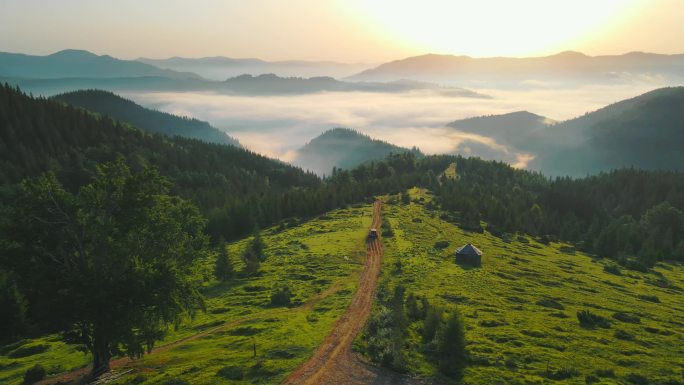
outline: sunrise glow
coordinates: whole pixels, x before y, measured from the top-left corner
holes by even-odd
[[[524,0],[520,1],[492,0],[479,1],[429,0],[420,2],[384,0],[370,2],[358,0],[352,3],[360,16],[368,18],[378,33],[387,34],[394,40],[401,41],[410,48],[427,52],[461,54],[481,57],[488,56],[516,56],[555,53],[591,34],[613,27],[636,2],[632,0],[607,0],[603,1],[579,0],[568,2],[542,0]]]

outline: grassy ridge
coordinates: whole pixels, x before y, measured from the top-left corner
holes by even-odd
[[[204,275],[207,310],[169,334],[158,346],[167,345],[192,336],[200,336],[147,356],[130,364],[135,370],[115,383],[130,383],[163,384],[172,379],[184,380],[192,384],[241,383],[278,383],[308,357],[329,332],[348,305],[358,282],[352,278],[362,266],[365,256],[364,236],[371,221],[370,205],[343,210],[338,210],[298,226],[284,229],[271,228],[262,232],[267,260],[261,264],[261,273],[256,277],[237,279],[225,284],[218,283],[212,278],[213,260],[202,261],[198,274]],[[0,351],[0,383],[18,384],[27,368],[38,362],[54,374],[85,366],[91,358],[58,341],[54,335],[32,341],[25,341],[21,346],[46,345],[47,351],[21,358],[15,358],[8,356],[20,346],[9,347]],[[293,293],[293,307],[274,307],[269,304],[273,287],[286,284]],[[243,263],[240,258],[250,239],[245,239],[227,246],[236,269],[241,270]],[[253,344],[257,348],[257,358],[253,357]]]
[[[560,244],[544,245],[523,237],[505,241],[489,234],[470,233],[440,219],[437,212],[429,212],[415,198],[431,199],[426,192],[415,189],[410,192],[415,202],[408,205],[390,204],[385,205],[384,220],[389,220],[394,229],[395,237],[385,239],[385,265],[380,283],[389,286],[403,284],[408,292],[427,297],[429,301],[447,309],[458,307],[464,317],[468,347],[473,363],[465,372],[464,382],[472,384],[521,383],[539,383],[557,380],[567,383],[584,383],[586,379],[600,383],[638,383],[644,378],[653,383],[682,383],[684,363],[684,266],[659,263],[650,273],[621,270],[621,276],[604,271],[604,261],[592,259]],[[408,365],[411,372],[425,376],[438,376],[436,367],[421,350],[419,331],[422,322],[414,322],[409,327]],[[456,248],[470,241],[484,252],[482,268],[463,268],[454,263],[453,256]],[[575,313],[588,310],[609,320],[610,328],[582,328]],[[437,250],[432,246],[441,239],[450,243],[445,250]],[[401,260],[401,274],[391,267]]]

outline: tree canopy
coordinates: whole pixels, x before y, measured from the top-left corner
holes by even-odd
[[[167,325],[177,323],[203,306],[202,297],[198,290],[198,281],[192,273],[194,260],[206,253],[207,239],[203,232],[205,221],[191,202],[168,195],[170,183],[154,169],[148,168],[133,174],[122,160],[98,166],[96,176],[92,182],[80,188],[76,194],[67,192],[52,173],[24,181],[21,186],[22,191],[15,203],[9,230],[13,235],[9,258],[2,263],[19,277],[18,282],[28,304],[28,312],[33,319],[47,323],[56,331],[60,331],[68,342],[79,344],[93,355],[93,375],[107,371],[110,358],[118,354],[140,356],[164,335]]]

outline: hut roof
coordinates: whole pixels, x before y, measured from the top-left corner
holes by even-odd
[[[467,255],[477,255],[481,257],[482,253],[479,249],[472,245],[472,244],[469,243],[465,245],[458,249],[457,248],[456,254]]]

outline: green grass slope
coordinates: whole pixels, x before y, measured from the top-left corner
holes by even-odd
[[[197,273],[204,276],[207,311],[199,314],[168,335],[158,346],[176,344],[135,361],[127,369],[135,369],[119,379],[115,383],[164,384],[173,379],[186,381],[190,384],[247,383],[277,384],[312,354],[347,307],[356,288],[356,274],[362,266],[365,258],[364,237],[371,220],[371,206],[362,206],[335,211],[300,225],[268,229],[262,232],[267,260],[261,264],[261,273],[255,277],[235,279],[227,283],[218,283],[212,276],[213,260],[202,261]],[[25,370],[39,362],[53,375],[89,365],[90,357],[59,341],[57,335],[22,342],[0,348],[0,384],[20,384]],[[293,294],[293,307],[275,307],[270,304],[271,290],[282,285],[288,286]],[[246,239],[226,245],[237,271],[243,267],[240,257],[251,239]],[[43,346],[44,352],[30,352],[22,358],[22,350],[35,345]],[[252,357],[255,343],[258,356]],[[180,341],[195,336],[192,340]]]
[[[384,217],[394,229],[394,237],[385,238],[385,262],[380,284],[391,288],[398,284],[404,285],[408,293],[427,297],[429,301],[448,310],[458,308],[464,319],[469,352],[473,362],[465,371],[463,382],[469,384],[510,384],[553,383],[584,384],[586,380],[604,384],[628,383],[677,384],[683,381],[684,353],[684,266],[659,263],[650,273],[621,270],[621,276],[604,271],[605,261],[597,260],[556,243],[547,245],[522,237],[506,241],[486,233],[470,233],[440,219],[438,214],[417,200],[430,201],[431,195],[415,189],[410,192],[414,202],[408,205],[396,203],[384,205]],[[436,366],[422,351],[419,334],[422,321],[410,323],[407,351],[409,371],[424,376],[439,376]],[[454,262],[455,248],[471,242],[484,252],[481,268],[462,268]],[[576,312],[586,310],[610,320],[610,328],[587,329],[580,327]],[[437,241],[449,241],[448,247],[438,250],[434,246]],[[402,265],[399,273],[395,267],[399,260]]]

